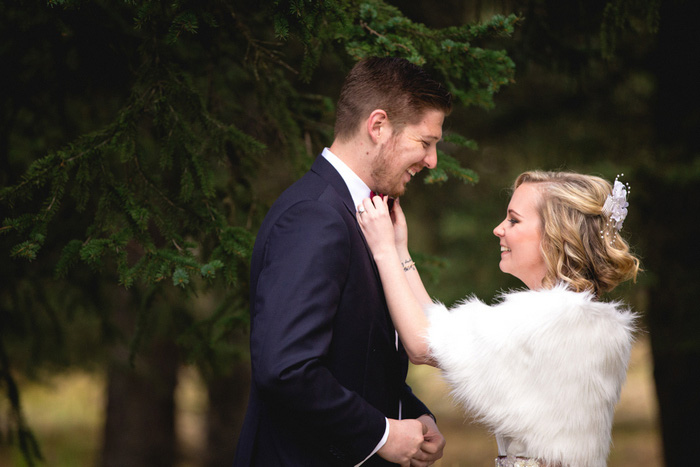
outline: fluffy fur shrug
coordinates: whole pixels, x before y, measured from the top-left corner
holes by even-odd
[[[571,467],[605,467],[609,451],[614,406],[618,402],[626,374],[633,338],[635,315],[619,303],[596,302],[591,294],[573,292],[561,285],[549,290],[513,292],[501,295],[499,304],[489,306],[472,297],[450,310],[438,302],[426,309],[430,322],[428,340],[432,356],[436,359],[459,402],[497,435],[513,438],[526,447],[527,455]]]

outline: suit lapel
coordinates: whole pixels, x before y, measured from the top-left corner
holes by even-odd
[[[355,226],[364,245],[365,250],[374,274],[374,278],[375,282],[379,288],[380,296],[384,297],[384,293],[380,275],[369,246],[361,229],[356,219],[356,210],[349,190],[344,180],[337,171],[323,156],[319,155],[310,169],[325,180],[338,196],[353,219]],[[395,330],[393,322],[385,303],[384,308],[385,323],[391,335],[387,337],[393,342]],[[406,364],[407,358],[406,354],[400,341],[396,354],[402,365]]]
[[[321,155],[319,155],[310,169],[316,173],[326,181],[335,191],[341,199],[348,212],[355,218],[356,214],[356,209],[349,190],[344,180],[334,167]],[[371,250],[358,223],[355,221],[355,227],[359,233],[373,269],[377,283],[381,285],[380,275],[372,255]]]
[[[319,155],[310,169],[316,173],[328,183],[337,193],[348,211],[353,214],[355,213],[355,207],[349,190],[345,182],[341,176],[337,171],[323,156]]]

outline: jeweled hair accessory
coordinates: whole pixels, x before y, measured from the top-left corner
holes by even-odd
[[[625,175],[623,174],[616,176],[611,194],[608,195],[602,209],[602,214],[607,218],[606,231],[601,231],[601,238],[608,234],[607,231],[614,230],[610,244],[614,243],[617,234],[621,229],[628,212],[627,208],[629,204],[627,200],[628,193],[631,191],[629,183],[623,184],[618,178]]]

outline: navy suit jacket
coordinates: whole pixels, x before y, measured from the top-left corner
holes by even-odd
[[[414,418],[430,412],[412,393],[405,381],[409,361],[402,347],[396,348],[395,330],[386,305],[377,269],[355,217],[356,210],[349,191],[340,175],[326,159],[319,155],[309,172],[284,192],[269,211],[257,235],[251,265],[251,354],[252,382],[249,404],[236,455],[235,466],[305,466],[354,465],[365,459],[376,446],[385,432],[385,417],[398,418],[400,400],[404,418]],[[376,453],[364,466],[387,465]]]

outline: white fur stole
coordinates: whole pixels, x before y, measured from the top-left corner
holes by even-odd
[[[495,433],[518,440],[526,446],[528,455],[571,467],[605,467],[609,451],[613,413],[625,379],[635,326],[635,315],[619,303],[596,302],[591,294],[573,292],[561,285],[549,290],[504,293],[499,304],[489,306],[472,297],[450,310],[437,302],[425,309],[431,321],[427,336],[432,354],[452,388],[455,398]]]

